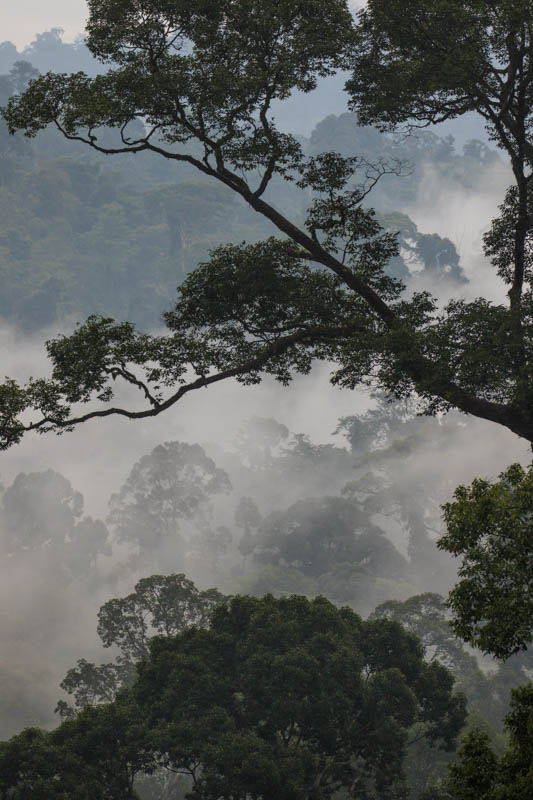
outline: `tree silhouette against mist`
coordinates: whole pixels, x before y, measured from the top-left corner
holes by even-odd
[[[159,558],[165,551],[167,559],[172,552],[178,553],[183,544],[180,529],[184,522],[194,522],[200,531],[207,535],[210,529],[210,500],[214,495],[231,491],[231,482],[224,470],[217,468],[214,461],[206,455],[202,447],[175,441],[159,445],[135,464],[120,491],[110,497],[108,520],[119,542],[129,543],[135,546],[141,555]]]
[[[21,798],[29,786],[43,786],[42,797],[53,788],[71,798],[73,776],[78,774],[81,789],[92,779],[95,792],[78,795],[111,800],[134,797],[134,774],[154,771],[158,766],[186,777],[188,796],[200,800],[232,800],[249,796],[262,800],[327,800],[341,791],[349,797],[373,797],[378,800],[405,795],[403,767],[410,728],[416,722],[435,752],[452,749],[465,717],[464,697],[452,694],[453,678],[443,666],[424,662],[419,642],[396,623],[386,620],[364,621],[349,608],[337,609],[323,597],[310,601],[304,597],[266,598],[237,597],[213,610],[208,627],[191,627],[172,637],[155,636],[131,690],[121,692],[114,703],[86,709],[47,735],[32,728],[0,746],[0,788],[9,797]]]
[[[74,490],[70,483],[65,477],[50,469],[40,473],[20,473],[3,494],[0,510],[0,522],[2,529],[2,547],[4,554],[19,560],[28,555],[36,555],[50,565],[67,580],[86,574],[87,568],[94,568],[99,554],[111,555],[108,530],[102,521],[83,515],[84,500],[80,492]]]
[[[4,115],[11,130],[22,130],[30,137],[52,123],[67,137],[103,153],[152,152],[176,164],[189,164],[230,189],[273,224],[284,238],[220,248],[182,284],[176,308],[165,315],[168,334],[155,337],[137,333],[131,324],[93,317],[71,335],[47,343],[54,370],[51,380],[32,380],[24,387],[9,379],[3,384],[0,397],[3,447],[18,442],[26,430],[62,431],[90,418],[113,415],[140,418],[162,413],[191,391],[234,376],[243,383],[257,383],[266,372],[286,384],[295,372],[308,372],[315,357],[337,363],[333,381],[350,388],[370,378],[397,396],[417,391],[429,414],[453,407],[505,426],[529,441],[533,441],[529,241],[531,225],[531,77],[528,27],[533,13],[530,3],[391,2],[371,2],[355,24],[344,0],[262,3],[259,9],[244,0],[225,2],[152,3],[148,15],[134,2],[91,0],[87,44],[93,54],[112,69],[100,76],[46,74],[10,102]],[[515,181],[485,241],[486,251],[509,290],[509,305],[453,300],[444,310],[425,293],[403,297],[401,284],[386,275],[386,264],[398,252],[394,234],[382,231],[372,212],[361,205],[372,187],[384,174],[402,170],[396,162],[367,163],[364,158],[327,153],[305,158],[297,139],[276,129],[271,103],[288,98],[291,91],[312,92],[320,78],[341,68],[354,70],[345,88],[362,121],[393,128],[413,120],[422,126],[475,110],[482,115],[496,144],[510,157]],[[284,179],[312,195],[305,222],[292,221],[268,201],[272,180]],[[118,380],[137,388],[148,404],[141,410],[112,406],[114,382]],[[119,129],[122,143],[108,148],[99,130],[104,126]],[[82,414],[77,406],[94,400],[104,404]],[[130,126],[140,119],[146,127],[143,134]],[[33,409],[29,423],[19,415]]]
[[[135,586],[133,592],[125,597],[110,599],[98,611],[98,633],[104,647],[117,649],[119,653],[113,662],[97,665],[82,658],[67,673],[60,687],[74,699],[73,707],[63,699],[58,702],[56,711],[64,719],[73,717],[85,707],[112,702],[120,690],[132,684],[136,675],[136,663],[149,657],[151,639],[156,635],[173,636],[192,626],[204,627],[208,625],[212,610],[229,600],[216,589],[200,590],[182,574],[156,575],[141,579]]]

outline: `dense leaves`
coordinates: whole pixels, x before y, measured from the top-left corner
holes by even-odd
[[[8,741],[0,744],[0,795],[4,800],[32,798],[45,800],[135,800],[134,783],[137,773],[153,771],[155,766],[138,709],[125,694],[114,704],[84,710],[75,720],[67,721],[49,734],[30,727]]]
[[[403,768],[409,730],[416,721],[419,733],[435,746],[450,749],[465,717],[463,697],[452,695],[453,678],[442,665],[425,663],[416,638],[388,620],[365,622],[348,608],[338,610],[323,597],[310,601],[297,595],[276,601],[271,595],[261,599],[240,596],[213,611],[209,628],[191,627],[175,636],[155,636],[131,691],[122,691],[114,702],[85,709],[50,733],[29,729],[0,746],[0,789],[3,797],[122,800],[135,797],[135,778],[162,767],[187,777],[188,797],[203,800],[252,796],[264,800],[274,796],[288,800],[326,800],[340,790],[349,797],[373,800],[405,796]]]
[[[112,663],[96,665],[83,658],[78,660],[76,667],[71,668],[60,685],[74,700],[74,709],[61,699],[56,709],[62,717],[70,717],[87,706],[111,702],[119,690],[133,683],[136,673],[135,665],[138,661],[148,658],[150,641],[156,634],[170,636],[175,635],[192,626],[207,627],[212,610],[228,600],[217,589],[199,591],[193,583],[182,574],[172,574],[167,576],[155,575],[142,579],[137,583],[133,592],[125,597],[110,599],[100,609],[98,615],[98,633],[104,647],[117,649],[120,653]]]
[[[310,602],[301,597],[256,599],[241,597],[214,613],[209,631],[191,630],[173,639],[154,639],[149,660],[142,665],[134,693],[147,712],[156,747],[162,762],[191,776],[194,798],[233,797],[243,793],[288,798],[327,798],[340,786],[356,797],[389,797],[392,787],[401,794],[402,766],[408,728],[417,719],[424,722],[426,735],[449,746],[464,717],[461,698],[451,698],[452,681],[445,668],[424,665],[416,639],[388,621],[365,623],[348,609],[338,611],[322,597]]]
[[[531,440],[531,331],[525,258],[528,223],[528,78],[516,106],[514,86],[528,66],[528,50],[519,46],[530,11],[528,3],[504,5],[500,18],[482,4],[409,3],[409,14],[401,4],[371,3],[355,27],[345,2],[263,3],[260,13],[250,2],[152,4],[148,14],[134,2],[91,1],[87,44],[96,56],[115,67],[97,76],[48,74],[32,81],[25,92],[11,100],[4,115],[11,131],[23,130],[30,137],[53,123],[68,137],[104,153],[148,152],[198,170],[236,193],[287,238],[219,249],[184,285],[175,311],[165,316],[171,335],[154,338],[138,335],[131,326],[93,317],[70,337],[47,345],[54,368],[52,381],[30,381],[25,388],[6,381],[1,396],[3,447],[16,443],[28,429],[61,431],[91,417],[118,413],[133,418],[157,415],[177,403],[186,392],[232,376],[254,383],[267,371],[286,383],[294,372],[307,372],[314,357],[338,363],[334,381],[349,388],[372,378],[398,397],[417,391],[430,414],[453,406],[506,426]],[[394,125],[413,116],[423,122],[438,121],[474,108],[491,122],[494,139],[511,156],[516,185],[519,224],[511,226],[502,218],[503,231],[487,246],[502,274],[501,261],[512,258],[507,270],[512,276],[509,307],[458,300],[436,313],[437,304],[424,293],[401,299],[401,284],[387,272],[388,261],[399,254],[393,231],[384,233],[363,203],[370,189],[385,176],[403,171],[394,156],[370,162],[363,156],[326,152],[305,156],[297,139],[276,129],[271,102],[285,99],[292,90],[312,91],[318,78],[350,63],[358,70],[348,87],[363,119]],[[148,404],[143,411],[108,406],[80,415],[72,404],[94,400],[110,403],[117,378],[137,387]],[[281,177],[310,195],[306,217],[272,206],[269,184]],[[450,268],[459,287],[461,275],[445,240],[419,239],[416,247],[430,270]],[[506,57],[519,59],[523,72],[499,67]],[[106,141],[104,128],[115,128],[116,144]],[[38,414],[28,424],[20,415],[31,408]],[[421,28],[412,33],[410,19],[417,19]],[[481,65],[490,77],[482,87]]]
[[[440,540],[439,546],[462,559],[459,569],[459,581],[450,594],[450,606],[453,613],[455,631],[463,638],[485,651],[504,658],[526,648],[533,636],[532,573],[532,544],[533,472],[515,464],[501,474],[495,483],[477,478],[469,487],[461,486],[455,491],[455,501],[445,505],[444,510],[447,532]]]
[[[478,730],[471,732],[462,743],[458,751],[458,761],[451,768],[451,772],[444,797],[453,800],[520,800],[530,795],[533,776],[531,744],[532,740],[531,733],[533,721],[533,686],[529,685],[513,691],[510,711],[506,718],[506,727],[509,734],[509,747],[501,758],[497,757],[490,747],[487,737]]]

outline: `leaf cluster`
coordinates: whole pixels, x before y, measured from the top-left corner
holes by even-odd
[[[514,653],[526,649],[533,636],[532,538],[533,474],[531,469],[525,470],[518,464],[513,464],[494,482],[481,479],[474,480],[470,486],[460,486],[455,492],[454,501],[443,506],[447,533],[439,540],[439,547],[461,558],[459,581],[450,594],[449,600],[455,632],[465,640],[500,658],[507,658]]]
[[[512,690],[510,710],[506,718],[506,728],[509,734],[509,746],[501,758],[497,757],[490,747],[488,737],[478,729],[473,731],[464,738],[459,749],[457,762],[450,767],[450,776],[446,786],[447,792],[446,797],[452,800],[520,800],[529,796],[533,779],[531,737],[533,721],[533,686],[529,685]]]
[[[134,691],[139,702],[146,708],[156,747],[164,764],[192,777],[194,798],[233,797],[245,792],[265,796],[328,798],[343,786],[363,797],[388,797],[392,787],[400,793],[407,730],[416,718],[428,722],[427,736],[446,729],[449,719],[448,743],[463,719],[462,702],[451,700],[451,686],[446,669],[424,665],[416,639],[403,632],[399,625],[381,620],[367,624],[348,609],[337,610],[322,597],[310,602],[298,596],[278,600],[268,596],[260,600],[247,597],[234,598],[228,607],[215,610],[209,631],[192,629],[173,639],[153,639],[150,660],[142,664]]]

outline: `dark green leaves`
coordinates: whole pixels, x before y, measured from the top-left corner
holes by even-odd
[[[506,717],[505,726],[509,735],[509,746],[501,758],[497,758],[491,749],[487,735],[476,729],[467,735],[459,748],[457,762],[451,768],[447,788],[450,793],[444,796],[458,800],[522,800],[530,796],[533,777],[531,744],[532,740],[531,734],[533,715],[533,685],[528,685],[512,690],[511,695],[510,711]]]
[[[214,612],[209,631],[191,630],[173,639],[154,639],[150,659],[141,666],[134,692],[146,712],[162,762],[191,775],[197,798],[231,798],[243,792],[259,798],[329,798],[338,788],[357,785],[363,797],[389,798],[393,787],[400,791],[407,730],[417,718],[442,727],[456,705],[450,694],[451,682],[448,671],[424,666],[418,642],[395,623],[383,620],[365,623],[347,608],[338,610],[323,597],[310,601],[298,596],[276,600],[269,595],[261,600],[241,596]],[[451,739],[462,723],[464,714],[461,705],[448,728]]]
[[[490,67],[497,48],[497,32],[491,27],[499,13],[478,0],[466,3],[455,0],[407,0],[371,0],[359,15],[358,38],[353,59],[353,75],[346,85],[363,123],[375,122],[389,128],[413,120],[436,122],[459,115],[476,107],[482,87],[487,92],[498,88]]]
[[[61,688],[74,698],[74,708],[63,700],[59,701],[56,711],[64,718],[73,717],[86,707],[113,701],[120,690],[132,685],[136,676],[136,662],[149,657],[149,644],[152,637],[158,634],[168,636],[175,635],[192,626],[208,626],[211,611],[228,600],[216,588],[201,591],[182,574],[152,575],[139,581],[128,596],[109,600],[99,609],[97,630],[104,647],[118,649],[119,653],[114,662],[97,665],[82,658],[67,673],[61,684]]]
[[[70,76],[49,74],[33,82],[25,95],[12,100],[5,115],[11,130],[23,128],[30,136],[53,121],[69,136],[81,136],[89,143],[100,147],[97,128],[104,126],[120,128],[136,118],[146,123],[146,136],[133,142],[123,130],[123,140],[116,149],[144,149],[152,145],[151,132],[159,131],[153,146],[199,139],[218,163],[221,155],[237,168],[291,162],[300,151],[293,137],[277,134],[269,110],[273,100],[286,98],[294,88],[307,92],[314,88],[318,77],[330,74],[341,65],[352,28],[352,18],[344,0],[324,3],[319,0],[304,0],[298,3],[263,2],[260,6],[248,0],[169,2],[165,0],[147,4],[126,0],[95,0],[89,4],[88,46],[98,58],[115,63],[117,68],[93,80],[82,74]],[[321,18],[318,32],[314,20]]]
[[[533,549],[532,542],[533,520],[533,473],[531,469],[526,472],[520,465],[514,464],[499,476],[499,480],[493,483],[477,478],[469,487],[461,486],[456,490],[454,502],[445,505],[443,510],[448,532],[439,540],[439,547],[463,559],[458,573],[460,580],[450,594],[449,603],[452,610],[455,632],[467,641],[500,658],[505,658],[527,647],[533,636]]]

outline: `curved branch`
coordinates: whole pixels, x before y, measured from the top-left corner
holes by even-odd
[[[141,419],[156,416],[173,406],[189,392],[215,384],[227,379],[255,372],[265,366],[271,358],[282,355],[294,345],[308,343],[317,343],[344,338],[348,335],[358,332],[364,333],[363,327],[346,325],[338,328],[319,327],[306,329],[278,339],[266,347],[256,356],[235,366],[208,376],[202,376],[191,382],[181,385],[177,391],[165,400],[157,401],[148,393],[144,384],[136,379],[132,381],[147,397],[152,407],[135,412],[118,406],[96,410],[79,416],[58,420],[51,417],[44,417],[37,422],[30,423],[22,428],[25,432],[55,429],[61,431],[92,419],[113,416],[121,416],[131,419]]]

